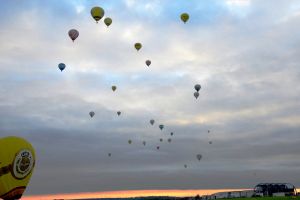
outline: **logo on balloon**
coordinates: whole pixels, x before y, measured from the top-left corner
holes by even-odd
[[[13,176],[17,179],[23,179],[27,176],[29,175],[33,168],[34,164],[34,158],[30,150],[24,149],[23,149],[16,154],[13,165]]]

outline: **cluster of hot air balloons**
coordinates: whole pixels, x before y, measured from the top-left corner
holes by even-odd
[[[201,85],[200,84],[196,84],[194,87],[196,91],[195,93],[194,91],[194,97],[197,99],[199,96],[199,90],[201,89]]]
[[[96,22],[97,24],[98,22],[98,21],[102,19],[105,13],[104,9],[100,7],[93,7],[91,10],[91,14],[94,19]],[[104,24],[105,23],[107,27],[111,25],[112,23],[112,19],[110,17],[106,17],[104,20]]]
[[[92,17],[96,22],[97,23],[104,17],[105,13],[104,9],[98,6],[92,8],[90,12]],[[68,33],[69,36],[73,42],[77,39],[79,35],[79,31],[75,29],[71,29]],[[188,13],[183,13],[179,16],[182,21],[182,22],[187,23],[190,17]],[[194,87],[196,91],[193,96],[197,99],[199,96],[199,92],[201,88],[201,84],[196,84]],[[141,50],[143,46],[141,42],[137,42],[133,45],[137,52]],[[103,20],[107,27],[109,27],[112,23],[112,19],[108,17],[107,17]],[[59,70],[62,71],[67,67],[64,63],[59,63],[58,66]],[[150,66],[152,62],[149,58],[145,62],[146,66],[150,67]],[[92,119],[95,115],[95,112],[90,110],[89,114]],[[114,85],[110,87],[114,93],[117,89],[117,86]],[[162,124],[159,124],[158,127],[161,131],[166,127]],[[197,154],[196,156],[199,161],[201,160],[202,156],[201,154]],[[153,127],[155,120],[154,119],[150,119],[150,123]],[[169,137],[166,141],[169,143],[173,140]],[[121,115],[121,111],[117,111],[117,115],[119,116]],[[130,139],[129,138],[128,143],[128,144],[132,144],[132,140]],[[142,141],[142,145],[146,146],[146,141]],[[159,142],[163,142],[163,138],[159,138]],[[156,146],[156,149],[159,150],[161,146]],[[110,153],[108,153],[108,156],[110,157],[113,155]],[[172,131],[170,134],[172,137],[174,134]],[[187,166],[185,163],[184,167],[187,168]],[[213,143],[210,140],[209,144]]]

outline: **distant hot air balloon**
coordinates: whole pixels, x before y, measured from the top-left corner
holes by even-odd
[[[184,167],[187,168],[187,165],[185,163]]]
[[[89,113],[89,114],[91,118],[96,114],[94,113],[96,112],[92,111],[90,112]]]
[[[114,91],[118,88],[117,87],[113,85],[111,88],[112,88],[112,91]]]
[[[132,140],[128,140],[128,143],[131,144],[132,142]]]
[[[189,19],[189,14],[187,13],[182,13],[180,17],[183,22],[186,23]]]
[[[112,19],[108,17],[104,19],[104,22],[108,28],[112,23]]]
[[[120,116],[121,112],[119,111],[118,110],[117,115]]]
[[[202,155],[201,154],[197,154],[197,156],[196,156],[199,161],[202,159]]]
[[[153,125],[155,121],[154,119],[151,119],[150,122],[151,125]]]
[[[98,23],[99,20],[103,17],[105,12],[104,12],[103,8],[99,7],[93,7],[91,10],[91,14],[93,18],[94,18],[97,23]]]
[[[70,29],[68,33],[69,37],[72,39],[73,43],[75,39],[79,36],[79,32],[75,29],[71,29],[71,31]]]
[[[172,141],[171,138],[168,138],[168,142],[170,143]]]
[[[199,92],[195,92],[194,95],[195,98],[197,99],[199,96]]]
[[[158,145],[157,147],[156,147],[158,151],[160,148]]]
[[[145,62],[148,67],[151,65],[151,61],[150,60],[146,60],[146,62]]]
[[[172,132],[169,134],[172,136],[175,134]]]
[[[164,127],[165,126],[161,124],[160,126],[159,124],[159,128],[162,130]]]
[[[163,142],[163,140],[164,139],[160,138],[160,142]]]
[[[199,92],[200,88],[201,90],[201,85],[200,84],[196,84],[194,87],[197,92]]]
[[[209,144],[212,144],[212,141],[209,141]]]
[[[59,63],[58,67],[62,72],[65,68],[67,66],[63,63]]]
[[[9,200],[20,199],[25,190],[28,183],[32,175],[35,164],[35,150],[29,142],[22,138],[13,136],[8,136],[10,137],[5,137],[0,139],[0,198],[5,200]]]
[[[108,156],[111,157],[111,153],[108,153]]]
[[[208,130],[208,133],[210,133],[210,130]]]
[[[146,145],[146,141],[143,141],[143,145],[145,146]]]
[[[142,48],[142,44],[140,43],[135,43],[135,45],[134,46],[137,51],[138,51]]]

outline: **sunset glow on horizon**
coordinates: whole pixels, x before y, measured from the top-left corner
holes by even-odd
[[[184,190],[177,190],[173,189],[175,190],[132,190],[116,191],[94,192],[79,193],[61,194],[42,195],[26,196],[23,197],[22,200],[41,200],[64,199],[71,199],[94,198],[128,198],[132,197],[153,196],[170,196],[181,197],[201,195],[208,195],[219,192],[231,191],[242,190],[248,190],[246,189],[212,189]]]

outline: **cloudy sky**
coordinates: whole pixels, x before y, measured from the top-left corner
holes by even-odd
[[[0,8],[0,137],[14,135],[26,138],[36,148],[37,160],[35,170],[27,190],[26,195],[123,190],[252,188],[259,182],[289,182],[300,187],[300,65],[300,2],[296,0],[209,0],[109,0],[90,0],[8,1],[2,0]],[[105,11],[105,16],[113,19],[112,25],[107,29],[102,19],[97,25],[90,15],[92,6],[101,6]],[[79,31],[79,36],[73,43],[68,36],[68,31],[74,28]],[[185,24],[178,18],[183,11],[190,13],[190,20]],[[197,83],[201,84],[200,97],[196,100],[193,95]],[[57,66],[61,62],[66,63],[66,69],[61,73]],[[136,41],[144,45],[138,53],[134,48]],[[153,61],[149,68],[145,64],[146,59]],[[116,93],[111,91],[111,85],[117,85]],[[166,125],[162,132],[158,127],[159,123]],[[91,110],[97,114],[92,118],[88,117]],[[203,158],[199,163],[196,154],[202,154]],[[166,141],[174,131],[171,144]],[[151,127],[149,119],[155,119],[155,124]],[[121,117],[116,114],[117,110],[122,112]],[[144,139],[148,143],[143,146]],[[130,138],[133,144],[128,144]]]

